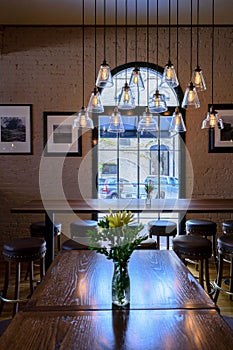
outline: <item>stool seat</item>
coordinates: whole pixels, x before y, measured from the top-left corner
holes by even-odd
[[[218,244],[218,273],[217,280],[214,281],[214,285],[216,289],[216,292],[214,298],[214,300],[216,303],[218,298],[220,290],[224,293],[229,295],[231,300],[232,300],[233,292],[233,235],[229,233],[228,234],[224,234],[218,238],[217,242]],[[223,275],[224,265],[224,261],[226,261],[230,263],[229,284],[229,289],[222,288],[221,286]]]
[[[93,220],[78,220],[71,223],[70,224],[70,230],[71,238],[80,237],[85,237],[88,230],[92,228],[97,227],[98,223],[97,221]]]
[[[222,225],[222,229],[223,233],[227,234],[228,233],[233,233],[233,220],[227,220],[223,222]]]
[[[136,249],[139,250],[137,249],[141,250],[145,249],[145,250],[149,249],[147,250],[154,249],[152,250],[156,249],[155,250],[157,249],[157,244],[155,240],[151,238],[150,238],[146,239],[147,240],[140,242],[142,243],[138,245]]]
[[[192,256],[193,258],[198,257],[206,257],[211,258],[212,246],[210,241],[202,237],[187,235],[181,235],[176,237],[173,240],[173,249],[174,251],[178,251],[179,254],[183,254],[188,256]]]
[[[157,249],[160,249],[160,237],[162,236],[167,237],[167,249],[169,249],[169,237],[175,237],[177,234],[177,227],[176,223],[171,221],[165,220],[153,220],[148,223],[149,235],[150,237],[155,236],[157,237]]]
[[[187,220],[185,224],[186,228],[186,233],[190,235],[202,236],[203,238],[212,237],[212,248],[215,264],[217,268],[217,254],[216,243],[217,225],[216,223],[210,220],[195,219]]]
[[[210,295],[211,293],[211,288],[209,278],[209,269],[208,260],[212,254],[212,246],[211,241],[205,238],[199,236],[185,235],[176,236],[173,240],[173,249],[185,264],[187,259],[193,259],[198,262],[199,266],[199,281],[204,289],[204,264],[205,266],[205,277],[207,290]]]
[[[70,239],[66,240],[62,245],[62,250],[70,251],[73,250],[87,250],[90,248],[87,246],[79,243],[74,240]]]
[[[45,274],[44,259],[46,252],[46,243],[44,239],[36,237],[25,237],[23,238],[18,238],[10,240],[4,243],[2,253],[6,262],[4,285],[2,294],[1,299],[1,307],[0,311],[2,312],[3,304],[9,301],[14,303],[13,314],[14,316],[18,310],[18,305],[20,301],[19,297],[20,291],[20,282],[21,262],[27,262],[29,267],[30,279],[30,290],[32,295],[34,288],[34,278],[33,265],[35,261],[40,260],[40,278],[42,279]],[[14,261],[16,266],[15,275],[15,295],[14,300],[10,300],[6,299],[9,283],[9,279],[11,264]]]
[[[3,244],[3,256],[9,259],[17,259],[21,261],[25,261],[33,259],[38,259],[43,255],[45,254],[46,250],[46,243],[43,239],[34,237],[30,238],[19,238],[11,240]]]

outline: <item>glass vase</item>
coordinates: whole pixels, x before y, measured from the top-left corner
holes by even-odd
[[[114,271],[112,281],[112,303],[117,306],[122,307],[126,305],[130,302],[130,281],[128,271],[128,263],[126,262],[114,262]]]
[[[146,199],[146,206],[149,207],[151,206],[151,195],[149,194],[147,194]]]

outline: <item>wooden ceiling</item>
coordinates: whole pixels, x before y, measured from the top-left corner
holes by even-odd
[[[82,6],[83,0],[0,0],[0,25],[78,25],[82,24]],[[156,0],[117,0],[117,24],[124,25],[126,17],[125,12],[126,2],[127,4],[127,24],[132,25],[139,24],[156,24]],[[215,0],[215,24],[224,25],[233,24],[233,0]],[[197,3],[198,0],[182,0],[178,0],[179,8],[179,24],[190,25],[190,15],[191,1],[193,4],[193,24],[196,25]],[[212,4],[213,0],[199,0],[200,5],[199,16],[199,23],[208,25],[212,23]],[[85,25],[90,25],[95,24],[95,0],[85,0]],[[105,21],[106,25],[115,24],[116,22],[115,10],[116,0],[106,0],[106,14]],[[169,0],[159,0],[159,24],[168,24]],[[104,0],[97,0],[96,12],[97,18],[96,24],[100,25],[104,24]],[[171,24],[176,24],[177,0],[171,0]],[[147,15],[147,5],[149,2],[149,19]],[[136,3],[137,5],[137,18],[136,15]]]

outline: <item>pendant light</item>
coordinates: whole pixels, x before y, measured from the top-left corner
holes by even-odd
[[[158,130],[158,126],[156,121],[153,116],[150,112],[148,108],[147,106],[138,124],[137,132],[138,131],[142,133],[145,131],[153,132]],[[146,34],[147,40],[147,62],[149,62],[149,0],[147,0],[147,36]],[[149,78],[148,65],[147,67],[147,100],[148,102],[149,84]]]
[[[190,82],[185,91],[184,97],[182,103],[182,108],[189,109],[195,109],[200,107],[200,104],[197,92],[195,86],[191,80]],[[191,16],[190,27],[190,72],[191,78],[192,80],[192,0],[191,1],[190,8],[191,6],[190,12]]]
[[[171,44],[171,36],[170,32],[171,22],[170,18],[171,16],[171,0],[169,0],[169,57],[168,62],[165,67],[164,70],[162,78],[161,84],[167,83],[170,87],[177,87],[179,84],[174,66],[171,62],[170,58]]]
[[[110,118],[110,123],[107,131],[109,132],[116,133],[124,132],[125,131],[121,116],[121,114],[118,109],[117,104],[117,97],[115,100],[115,105],[114,110]],[[117,68],[117,42],[118,44],[117,32],[118,28],[117,27],[117,12],[118,14],[117,0],[115,0],[115,65]],[[117,96],[117,78],[116,76],[115,83],[115,96]]]
[[[104,0],[104,58],[103,62],[100,67],[96,82],[96,86],[102,88],[109,88],[113,86],[113,81],[110,68],[106,60],[106,0]]]
[[[121,92],[118,105],[119,109],[130,110],[135,108],[135,99],[131,89],[127,82],[127,68],[125,71],[125,76],[126,80]],[[127,29],[128,31],[127,24],[127,12],[128,4],[127,0],[125,0],[125,50],[126,64],[127,62],[127,47],[128,43],[127,38]]]
[[[199,64],[199,0],[197,0],[197,32],[196,30],[197,36],[196,40],[197,42],[197,65],[194,71],[193,72],[192,80],[195,86],[197,92],[198,91],[202,91],[206,90],[206,86],[202,70]]]
[[[129,85],[132,89],[135,88],[138,90],[143,91],[145,88],[143,80],[141,74],[140,70],[137,65],[137,0],[135,0],[135,67],[132,72],[129,83]]]
[[[148,106],[149,104],[149,111],[153,113],[161,113],[167,111],[167,107],[166,102],[165,95],[159,93],[158,84],[158,0],[157,1],[157,27],[156,25],[157,31],[157,85],[155,93],[150,100]]]
[[[186,132],[186,128],[182,115],[179,110],[179,107],[177,106],[174,113],[173,112],[172,118],[169,129],[169,132],[174,132],[178,133],[182,132]],[[178,72],[178,68],[179,50],[179,40],[178,36],[179,32],[179,0],[177,0],[177,30],[176,34],[177,50],[177,55],[176,53],[177,59],[177,74]]]
[[[95,86],[91,94],[91,96],[87,107],[87,111],[91,113],[100,113],[104,112],[104,107],[103,107],[101,95],[98,87],[96,86]],[[95,41],[94,39],[95,45],[94,44],[95,49],[95,76],[96,74],[96,6],[97,8],[96,3],[97,0],[95,0]]]
[[[92,129],[94,128],[93,122],[84,106],[85,94],[84,80],[85,78],[85,49],[84,51],[85,46],[84,19],[84,11],[85,13],[84,6],[84,0],[82,2],[82,78],[83,90],[82,95],[83,101],[83,105],[80,110],[78,114],[77,118],[75,118],[73,124],[73,128]]]
[[[206,118],[203,120],[201,129],[202,128],[203,129],[207,128],[208,129],[212,129],[218,127],[216,128],[222,129],[225,127],[221,118],[219,118],[217,111],[214,110],[213,100],[214,92],[214,0],[212,2],[212,100],[209,112],[207,114]]]

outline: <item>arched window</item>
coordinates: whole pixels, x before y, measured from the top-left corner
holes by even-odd
[[[182,98],[182,93],[180,88],[173,89],[166,85],[160,87],[162,72],[156,70],[157,66],[151,64],[141,63],[137,64],[140,69],[144,82],[145,90],[141,91],[133,90],[135,98],[136,107],[132,110],[120,110],[125,130],[125,132],[119,134],[108,132],[108,128],[110,117],[117,102],[122,88],[127,80],[128,83],[132,72],[135,67],[135,62],[114,68],[112,72],[114,83],[113,88],[107,88],[102,91],[102,98],[105,112],[100,115],[95,115],[98,132],[97,162],[96,166],[98,170],[98,182],[99,186],[96,195],[100,198],[145,198],[145,184],[149,178],[153,178],[155,187],[154,196],[166,198],[177,198],[184,195],[184,188],[182,185],[182,155],[180,142],[181,138],[179,134],[170,133],[169,128],[172,114]],[[165,93],[168,111],[159,115],[153,114],[160,127],[158,132],[145,132],[141,133],[137,131],[138,123],[148,103],[148,99],[155,91],[158,83],[160,93]],[[105,170],[109,168],[109,172]]]

